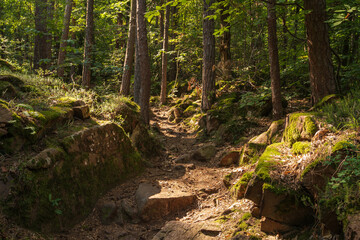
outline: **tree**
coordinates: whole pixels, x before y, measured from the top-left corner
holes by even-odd
[[[137,32],[138,50],[139,70],[139,76],[141,80],[140,102],[141,114],[143,120],[145,124],[149,124],[150,119],[149,118],[149,113],[150,109],[149,108],[150,92],[151,82],[150,61],[148,49],[147,34],[146,23],[144,15],[146,10],[146,0],[137,0]]]
[[[305,16],[305,22],[307,33],[307,41],[309,62],[311,91],[312,103],[315,104],[321,100],[324,97],[330,94],[336,93],[336,85],[331,58],[331,48],[330,48],[328,32],[326,21],[326,0],[304,0],[304,6],[307,13]]]
[[[122,77],[122,81],[121,85],[120,94],[121,94],[125,96],[129,95],[130,89],[130,85],[131,75],[134,58],[135,47],[136,35],[136,0],[131,0],[131,9],[129,27],[128,37],[124,65],[124,71]]]
[[[164,104],[166,103],[167,89],[167,66],[168,62],[167,61],[168,41],[169,24],[170,20],[170,5],[167,5],[166,8],[165,20],[164,27],[163,43],[162,62],[162,70],[161,89],[161,93],[160,95],[161,99],[161,103]]]
[[[72,9],[73,5],[73,1],[71,0],[67,0],[64,17],[63,29],[61,39],[59,52],[58,57],[58,67],[57,71],[58,77],[63,77],[64,75],[64,70],[63,63],[64,65],[65,56],[66,52],[65,49],[67,45],[67,41],[69,36],[69,31],[71,16]]]
[[[230,16],[229,11],[229,5],[226,1],[222,2],[222,3],[220,15],[220,25],[224,30],[220,40],[220,46],[219,50],[220,54],[220,68],[224,77],[224,79],[228,79],[230,77],[231,69],[231,53],[230,49],[231,45],[231,41],[230,24],[228,20]]]
[[[215,0],[204,0],[203,13],[203,57],[202,80],[202,96],[201,109],[205,112],[210,109],[215,99],[215,37],[214,35],[215,23],[213,19],[209,19],[208,16],[214,15],[214,11],[210,8],[214,1]]]
[[[48,23],[49,23],[52,10],[51,9],[51,4],[50,0],[35,0],[35,27],[36,33],[34,41],[34,69],[38,69],[40,68],[45,69],[49,69],[50,65],[51,53],[51,36],[48,30]]]
[[[83,86],[88,88],[90,87],[91,75],[92,50],[94,43],[94,33],[93,35],[94,27],[94,21],[93,12],[94,4],[94,0],[87,0],[86,17],[86,28],[85,33],[84,54],[84,59],[82,75],[82,84]]]
[[[268,18],[268,39],[269,57],[270,65],[271,87],[272,95],[273,117],[276,119],[280,119],[283,113],[282,103],[281,98],[280,75],[279,58],[278,53],[277,40],[276,17],[276,11],[275,6],[276,0],[269,0],[267,4]]]

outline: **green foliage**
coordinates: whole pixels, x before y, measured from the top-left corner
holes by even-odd
[[[347,215],[356,211],[360,210],[360,168],[359,170],[360,162],[360,158],[358,154],[354,152],[358,149],[352,144],[352,149],[346,150],[346,154],[344,158],[340,158],[335,155],[334,157],[330,157],[324,164],[335,164],[338,168],[336,173],[330,180],[327,185],[326,190],[323,197],[322,196],[321,204],[325,207],[329,209],[334,209],[340,221],[346,220]]]
[[[332,103],[324,105],[321,110],[325,117],[327,122],[331,124],[335,129],[341,129],[346,128],[355,129],[360,126],[360,99],[357,91],[349,94],[344,98]]]

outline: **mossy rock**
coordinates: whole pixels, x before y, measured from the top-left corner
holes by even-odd
[[[302,141],[306,141],[311,140],[311,139],[315,134],[318,129],[318,128],[315,121],[315,113],[292,113],[294,114],[289,114],[286,119],[286,125],[284,134],[283,138],[285,142],[289,143],[292,146],[295,142]]]
[[[245,144],[241,152],[239,163],[240,166],[245,165],[251,163],[255,163],[259,158],[262,154],[266,148],[267,145],[266,144],[248,143],[249,144]]]
[[[293,154],[298,155],[305,154],[309,152],[310,152],[311,148],[311,142],[307,142],[308,141],[304,142],[298,142],[294,143],[291,150]]]
[[[120,120],[122,128],[128,133],[132,133],[140,122],[140,108],[136,103],[132,101],[127,98],[121,98],[117,106],[111,114],[112,118],[116,120]]]
[[[159,155],[162,149],[162,147],[159,142],[156,138],[154,133],[147,129],[144,125],[140,124],[139,123],[133,131],[130,137],[133,145],[142,155],[143,157],[148,158],[154,157]]]
[[[12,99],[18,96],[18,92],[14,86],[10,83],[6,81],[0,81],[0,97],[7,99]]]
[[[243,175],[236,184],[233,185],[230,190],[231,195],[235,197],[236,199],[240,199],[243,198],[248,184],[250,180],[251,180],[253,176],[253,172],[247,172],[243,174]]]
[[[0,82],[7,82],[11,83],[14,87],[22,87],[24,85],[24,81],[17,77],[12,75],[0,75]]]
[[[46,157],[51,157],[50,160],[35,162],[34,166],[20,166],[16,173],[12,192],[4,202],[4,212],[18,223],[25,227],[44,232],[57,232],[70,228],[83,219],[91,212],[97,200],[111,188],[120,182],[141,171],[142,163],[139,153],[132,147],[131,142],[121,127],[112,123],[87,129],[64,139],[59,150],[63,157],[55,157],[50,154],[46,153]]]

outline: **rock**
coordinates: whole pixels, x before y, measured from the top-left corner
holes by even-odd
[[[264,181],[259,178],[259,177],[256,176],[250,180],[245,191],[244,197],[252,201],[257,205],[260,206],[262,198],[262,194]]]
[[[183,191],[179,185],[173,185],[168,182],[168,184],[172,187],[166,186],[155,185],[151,183],[144,183],[140,184],[136,192],[136,201],[138,208],[139,213],[141,218],[146,221],[156,220],[170,214],[176,213],[185,209],[191,206],[195,202],[196,198],[194,194],[189,192]]]
[[[112,201],[104,201],[106,202],[101,202],[98,207],[99,211],[100,219],[103,225],[108,225],[114,222],[115,223],[121,225],[124,223],[123,215],[121,209]]]
[[[356,214],[355,214],[348,216],[347,220],[348,224],[345,230],[345,239],[348,240],[360,240],[360,214],[358,213]]]
[[[0,123],[7,123],[12,120],[12,113],[10,109],[6,106],[0,103]]]
[[[189,154],[184,154],[186,155],[182,155],[175,159],[174,162],[177,163],[188,163],[191,159],[191,155]]]
[[[20,87],[24,85],[24,81],[23,81],[19,78],[15,76],[9,75],[0,75],[0,82],[8,82],[12,84],[12,85],[16,87]]]
[[[254,162],[259,158],[266,148],[266,144],[260,144],[254,143],[248,142],[250,143],[245,144],[240,154],[239,164],[242,165]]]
[[[292,145],[294,143],[300,141],[311,141],[312,137],[314,136],[318,129],[318,128],[314,119],[314,115],[310,113],[293,113],[288,115],[287,115],[286,119],[285,130],[283,138],[284,141]]]
[[[251,215],[256,218],[260,218],[261,216],[261,208],[260,210],[259,206],[254,205],[253,207],[252,205],[251,211]]]
[[[313,212],[311,208],[305,207],[302,203],[297,200],[295,195],[282,190],[274,186],[268,184],[264,184],[263,189],[263,193],[261,205],[261,215],[271,219],[277,222],[293,226],[302,226],[308,224],[313,221]]]
[[[220,228],[217,224],[211,223],[201,223],[189,224],[181,222],[175,221],[170,221],[154,236],[153,240],[212,240],[219,239],[218,235],[222,232]]]
[[[55,162],[60,161],[63,159],[65,154],[62,149],[58,148],[49,148],[44,150],[28,161],[26,165],[28,168],[33,170],[44,169],[50,168]]]
[[[191,158],[195,160],[202,161],[208,161],[212,159],[216,154],[216,148],[214,144],[208,144],[203,146],[191,153]]]
[[[126,215],[132,220],[137,220],[138,218],[138,212],[136,206],[133,206],[127,199],[123,199],[122,201],[121,199],[121,206]]]
[[[13,187],[12,181],[13,183],[13,178],[11,176],[7,176],[4,180],[0,180],[0,200],[6,199],[8,196],[10,192],[12,185]]]
[[[2,128],[0,128],[0,137],[5,136],[8,132],[6,129]]]
[[[135,128],[130,136],[132,143],[135,147],[143,156],[147,158],[154,157],[159,155],[162,148],[157,140],[153,137],[145,126],[139,123]]]
[[[206,117],[206,130],[208,134],[212,133],[212,132],[217,130],[219,128],[220,124],[219,120],[213,116],[209,114]]]
[[[10,82],[6,81],[1,81],[1,78],[0,81],[0,97],[6,99],[10,100],[11,99],[15,98],[18,94],[17,90],[16,89]]]
[[[81,105],[83,106],[79,106],[73,107],[74,115],[74,117],[76,117],[83,120],[90,118],[90,110],[88,105]]]
[[[281,223],[280,223],[269,218],[262,218],[260,222],[261,226],[261,231],[271,234],[284,233],[292,231],[294,228],[294,227]]]
[[[18,172],[14,181],[17,185],[13,188],[12,193],[3,203],[9,210],[13,219],[29,228],[45,232],[65,230],[72,227],[88,215],[102,195],[125,179],[129,179],[140,171],[143,165],[139,153],[133,148],[130,140],[122,128],[112,122],[83,130],[65,138],[61,142],[59,148],[63,149],[64,155],[60,160],[45,161],[45,166],[51,162],[51,166],[47,168],[35,169],[25,168]],[[59,199],[58,203],[54,206],[54,199]],[[48,200],[51,193],[53,200]],[[30,217],[24,219],[25,215]]]
[[[240,152],[238,151],[232,151],[230,152],[223,157],[222,157],[220,161],[219,166],[229,166],[233,164],[237,164],[239,160],[240,156]]]

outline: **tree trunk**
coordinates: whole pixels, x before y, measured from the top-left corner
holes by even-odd
[[[72,63],[70,67],[70,76],[73,82],[75,82],[73,78],[73,77],[75,74],[77,64]],[[72,47],[74,48],[75,46],[74,42],[75,44],[76,37],[75,32],[72,32],[71,37],[72,41],[71,46]],[[72,26],[76,26],[76,20],[73,16],[72,21]],[[75,2],[73,2],[73,10],[75,7]]]
[[[136,36],[136,0],[132,0],[131,3],[131,9],[129,26],[129,30],[127,43],[127,47],[125,56],[124,67],[124,71],[122,77],[122,82],[120,92],[121,95],[128,96],[130,91],[130,86],[132,67],[134,59],[135,46]]]
[[[161,95],[160,93],[161,99],[161,103],[164,104],[166,103],[167,91],[167,61],[168,41],[168,34],[170,18],[170,7],[168,4],[166,7],[166,11],[164,28],[163,43],[162,62],[162,71],[161,90]]]
[[[146,10],[146,0],[137,0],[137,29],[138,51],[139,64],[141,67],[139,73],[141,81],[140,101],[141,115],[144,122],[148,125],[150,120],[149,117],[149,108],[150,92],[151,82],[150,61],[148,49],[147,34],[146,23],[144,15]]]
[[[49,69],[50,65],[49,62],[51,58],[51,37],[48,31],[49,14],[48,13],[50,1],[46,0],[35,0],[35,28],[37,32],[35,36],[34,47],[34,70],[41,68],[44,69]]]
[[[283,113],[282,103],[281,98],[280,75],[279,59],[278,54],[277,38],[276,21],[276,11],[275,6],[276,0],[269,0],[267,4],[268,16],[268,39],[269,57],[270,65],[271,87],[272,95],[273,117],[276,119],[280,119]]]
[[[85,88],[90,88],[91,74],[92,51],[92,48],[94,44],[94,37],[93,33],[94,29],[94,23],[93,14],[94,0],[87,0],[86,19],[86,30],[85,34],[84,55],[84,59],[82,75],[82,86],[87,87]]]
[[[64,75],[64,68],[63,63],[64,65],[66,51],[65,49],[67,45],[67,39],[68,41],[70,23],[71,15],[72,10],[73,2],[72,0],[67,0],[67,4],[66,5],[64,18],[63,29],[61,39],[59,52],[58,57],[58,64],[57,75],[62,78]]]
[[[215,99],[215,39],[214,35],[215,24],[213,19],[208,19],[207,16],[213,15],[214,11],[209,8],[214,2],[214,0],[204,0],[203,25],[203,57],[202,80],[202,97],[201,108],[203,112],[205,112],[210,109]]]
[[[308,12],[305,16],[305,23],[307,31],[307,39],[310,75],[311,92],[312,98],[312,103],[315,104],[321,100],[324,97],[330,94],[336,93],[336,85],[331,58],[331,51],[329,41],[328,31],[326,23],[326,0],[304,0],[305,11]]]
[[[228,16],[229,18],[229,13],[227,12],[229,9],[229,5],[225,5],[227,6],[222,6],[220,18],[220,22],[221,28],[227,28],[227,32],[226,30],[221,37],[220,48],[219,47],[220,55],[220,64],[222,73],[225,80],[229,80],[231,73],[231,56],[230,45],[231,41],[230,24],[227,20]]]
[[[138,42],[136,39],[135,48],[135,61],[134,78],[134,100],[139,106],[140,104],[140,99],[141,85],[140,70],[139,55]]]

